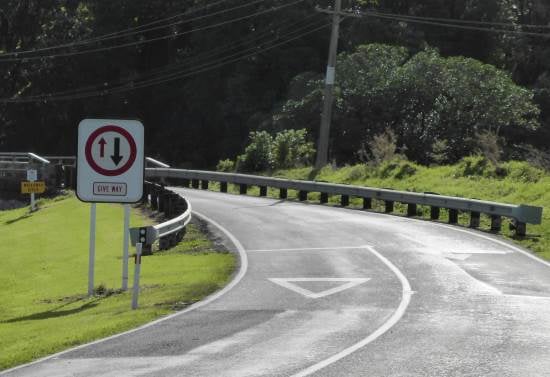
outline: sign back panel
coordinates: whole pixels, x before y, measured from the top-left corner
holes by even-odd
[[[144,168],[144,128],[141,122],[133,120],[97,119],[85,119],[79,124],[78,135],[77,178],[77,196],[81,201],[92,202],[135,203],[141,199],[143,192]]]

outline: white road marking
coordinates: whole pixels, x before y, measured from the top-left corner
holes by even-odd
[[[212,224],[225,234],[235,246],[240,257],[240,268],[237,274],[231,282],[221,290],[209,296],[205,299],[196,303],[181,311],[161,318],[134,329],[78,346],[39,359],[32,362],[14,367],[0,372],[0,376],[47,360],[56,359],[65,354],[93,345],[97,344],[136,332],[195,310],[207,305],[216,300],[231,290],[239,283],[246,273],[248,268],[248,260],[246,252],[244,248],[237,238],[225,228],[215,221],[200,213],[193,211],[193,214]]]
[[[316,247],[298,248],[294,248],[272,249],[257,249],[247,250],[247,253],[260,252],[268,252],[301,251],[331,251],[336,250],[359,249],[363,249],[366,247],[363,245],[361,246],[347,246],[325,247]]]
[[[370,278],[267,278],[272,282],[304,296],[308,298],[314,299],[328,296],[356,286],[366,282],[370,280]],[[347,282],[344,284],[319,292],[313,292],[307,289],[300,287],[292,282]]]
[[[365,246],[365,248],[371,252],[385,264],[398,278],[402,286],[402,296],[401,301],[398,307],[387,321],[379,328],[364,339],[357,343],[324,360],[313,365],[291,376],[292,377],[303,377],[308,376],[346,357],[369,344],[381,336],[394,326],[403,316],[410,302],[413,293],[409,282],[404,274],[390,261],[385,257],[376,251],[374,247],[370,246]]]

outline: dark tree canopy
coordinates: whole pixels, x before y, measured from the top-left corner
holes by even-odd
[[[283,125],[272,114],[281,115],[280,108],[296,107],[293,115],[296,128],[308,127],[315,138],[319,119],[319,94],[312,78],[320,78],[325,69],[330,29],[326,27],[315,31],[329,22],[329,16],[314,11],[314,6],[330,6],[331,1],[305,1],[268,13],[271,8],[291,4],[290,0],[199,2],[195,0],[174,1],[114,0],[0,0],[0,54],[66,44],[66,47],[16,56],[0,55],[0,99],[36,98],[34,102],[12,103],[0,102],[0,150],[63,154],[75,154],[76,125],[83,117],[128,117],[142,119],[146,127],[147,153],[174,163],[198,167],[213,167],[219,159],[233,158],[244,150],[249,132]],[[345,70],[354,70],[352,59],[361,59],[355,52],[359,45],[382,43],[405,47],[386,51],[389,61],[372,68],[414,74],[425,68],[445,85],[452,85],[439,97],[430,91],[429,81],[415,89],[410,82],[403,82],[399,96],[413,100],[417,89],[424,102],[410,104],[389,115],[385,109],[395,108],[396,98],[388,98],[389,103],[360,103],[364,100],[373,101],[378,97],[342,91],[339,97],[335,131],[339,138],[332,140],[332,147],[344,161],[353,159],[356,152],[356,133],[364,126],[379,128],[386,124],[401,124],[397,135],[403,140],[414,137],[423,137],[434,129],[435,115],[444,123],[451,142],[451,131],[462,132],[448,110],[431,113],[427,109],[465,105],[444,102],[453,96],[452,90],[475,90],[473,77],[462,88],[449,84],[449,75],[438,71],[434,60],[444,62],[445,72],[458,69],[457,75],[466,79],[473,73],[492,76],[498,81],[497,87],[509,88],[512,81],[535,91],[534,100],[541,110],[540,119],[528,100],[529,92],[516,88],[512,93],[519,101],[506,115],[512,128],[502,124],[501,131],[512,141],[548,148],[544,138],[550,137],[550,47],[546,38],[448,28],[367,17],[343,20],[340,41],[343,66],[339,70],[346,81]],[[550,7],[542,0],[379,0],[375,2],[343,1],[347,9],[372,9],[409,15],[511,23],[513,30],[545,31],[521,28],[520,24],[550,24]],[[342,89],[373,91],[368,86],[381,79],[374,74],[360,78],[355,88],[342,81]],[[73,43],[132,29],[132,33],[123,36],[80,45]],[[513,130],[530,128],[537,121],[541,122],[540,129],[517,133]],[[505,75],[481,63],[490,64],[509,73]],[[96,93],[92,98],[78,98],[82,93]],[[152,43],[135,44],[149,39],[158,39]],[[126,43],[124,48],[103,49]],[[80,54],[86,48],[99,51]],[[443,60],[451,56],[466,57]],[[153,22],[171,17],[162,23]]]

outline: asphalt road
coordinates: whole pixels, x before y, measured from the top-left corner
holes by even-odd
[[[135,331],[73,350],[10,372],[6,376],[391,376],[550,376],[550,265],[495,237],[479,232],[423,221],[347,209],[201,191],[177,189],[190,199],[194,210],[218,224],[209,226],[236,252],[241,253],[241,269],[230,286],[198,307]]]

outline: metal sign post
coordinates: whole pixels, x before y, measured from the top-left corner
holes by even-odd
[[[31,182],[35,182],[37,179],[37,170],[33,169],[29,169],[28,171],[27,169],[27,180]],[[31,201],[30,206],[31,204],[31,212],[35,211],[35,194],[36,193],[32,192],[30,194]]]
[[[142,243],[138,242],[136,244],[135,267],[134,273],[133,288],[132,303],[131,308],[134,310],[138,308],[139,285],[140,278],[141,262],[142,247]]]
[[[126,204],[124,206],[124,221],[123,234],[123,238],[122,275],[122,290],[125,291],[128,289],[128,269],[129,247],[129,234],[130,212],[130,205]]]
[[[96,224],[96,203],[92,203],[90,209],[90,227],[89,250],[89,258],[88,281],[88,296],[93,296],[94,290],[94,276],[95,254],[95,246]]]

